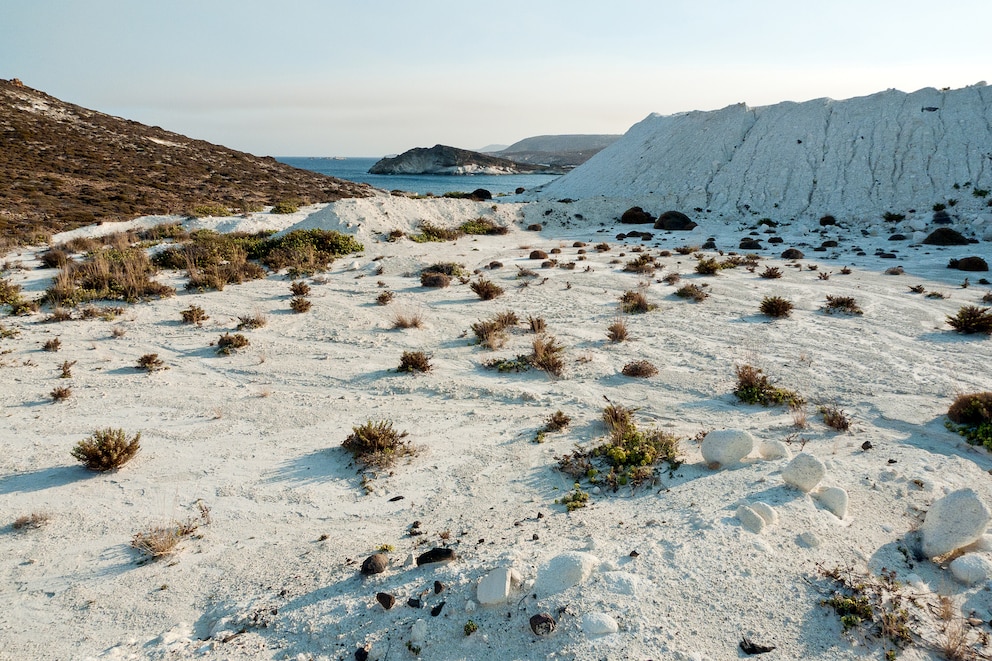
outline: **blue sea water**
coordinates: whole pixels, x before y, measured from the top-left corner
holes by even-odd
[[[355,182],[366,183],[383,190],[401,190],[419,194],[432,193],[439,196],[448,192],[469,192],[481,188],[488,190],[494,195],[503,194],[513,194],[518,187],[529,190],[556,179],[559,175],[532,174],[508,175],[374,175],[367,172],[379,158],[350,157],[346,158],[318,157],[277,157],[278,161],[296,167]]]

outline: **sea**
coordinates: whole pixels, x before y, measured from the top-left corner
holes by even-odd
[[[532,189],[556,179],[559,175],[535,174],[501,175],[379,175],[369,174],[368,170],[380,159],[373,157],[276,157],[278,161],[296,167],[355,182],[365,183],[384,190],[400,190],[423,195],[429,193],[439,196],[449,192],[471,192],[480,188],[488,190],[494,195],[513,195],[517,188]]]

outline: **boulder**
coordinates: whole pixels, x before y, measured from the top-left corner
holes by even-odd
[[[666,211],[660,215],[654,225],[654,229],[674,231],[688,231],[693,229],[698,226],[686,214],[676,211]]]
[[[591,554],[582,552],[567,552],[553,558],[540,569],[534,587],[534,591],[542,596],[561,592],[586,580],[599,565],[600,561],[597,557]]]
[[[826,487],[817,493],[817,498],[824,507],[840,519],[843,519],[846,515],[848,507],[848,493],[843,488],[837,487]]]
[[[388,556],[383,553],[376,553],[366,558],[362,565],[360,570],[363,575],[372,575],[384,572],[389,563]]]
[[[955,579],[964,584],[969,586],[989,580],[992,575],[992,561],[985,557],[977,554],[969,553],[953,560],[950,564],[950,569]]]
[[[944,246],[955,245],[968,245],[971,241],[959,232],[948,227],[940,227],[934,231],[923,240],[923,244],[932,245]]]
[[[480,604],[491,605],[504,603],[508,599],[511,589],[511,571],[509,568],[501,567],[492,571],[481,580],[477,588],[477,598]]]
[[[645,211],[639,206],[635,206],[626,210],[621,216],[620,221],[623,224],[652,224],[656,219],[649,213]]]
[[[529,259],[535,260],[538,259],[544,259],[548,258],[548,254],[542,250],[533,250],[529,255]]]
[[[950,493],[934,502],[927,513],[920,530],[922,537],[922,550],[926,557],[933,558],[945,555],[970,544],[981,538],[989,523],[992,514],[973,489],[961,489]]]
[[[469,196],[472,200],[479,201],[492,200],[492,193],[486,189],[480,188],[471,192]]]
[[[761,533],[766,526],[766,520],[750,507],[741,504],[736,511],[735,515],[744,529],[756,534]]]
[[[795,457],[785,468],[782,472],[783,479],[786,483],[807,493],[817,486],[826,473],[826,468],[823,462],[811,454],[803,452]]]
[[[795,248],[789,248],[784,251],[781,255],[782,259],[792,260],[803,259],[805,253]]]
[[[446,563],[455,560],[457,557],[454,551],[448,548],[434,548],[416,557],[416,562],[417,566],[434,563]]]
[[[619,631],[619,626],[615,619],[609,615],[601,612],[583,614],[581,621],[582,630],[589,635],[605,635],[615,633]]]
[[[736,429],[713,430],[704,437],[701,447],[701,451],[705,462],[710,466],[717,465],[722,468],[739,462],[751,452],[755,443],[754,437],[748,431]]]
[[[739,245],[739,250],[759,250],[763,249],[763,247],[760,242],[761,241],[749,237],[745,237],[740,240]]]
[[[784,458],[791,458],[791,452],[786,444],[779,440],[765,440],[760,443],[758,449],[759,456],[765,460],[772,460]]]
[[[990,270],[988,264],[983,258],[976,256],[971,256],[958,259],[951,259],[947,268],[973,272],[982,272]]]

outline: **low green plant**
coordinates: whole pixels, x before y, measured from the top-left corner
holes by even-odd
[[[464,236],[464,231],[458,228],[452,229],[438,227],[428,222],[422,222],[420,228],[420,232],[409,237],[413,241],[417,243],[438,242],[442,242],[453,241]]]
[[[368,467],[383,468],[388,468],[400,457],[414,454],[415,450],[408,442],[403,440],[409,433],[396,430],[391,421],[386,420],[375,422],[370,420],[363,424],[352,428],[352,432],[342,444],[345,450],[349,451],[355,460]]]
[[[759,404],[763,406],[782,404],[795,407],[802,405],[803,399],[799,394],[793,391],[774,386],[761,369],[750,364],[743,364],[735,365],[735,375],[737,380],[734,395],[741,401],[748,404]]]
[[[226,217],[232,215],[229,208],[221,204],[217,203],[208,202],[195,205],[188,210],[188,215],[195,218],[208,217]]]
[[[475,219],[467,221],[460,226],[461,233],[471,235],[504,235],[509,232],[509,228],[497,224],[493,221],[484,217],[480,217]]]
[[[478,631],[479,627],[474,621],[470,619],[466,623],[463,628],[465,636],[470,636]]]
[[[71,452],[73,457],[83,463],[85,467],[91,470],[102,472],[120,468],[134,457],[140,449],[140,432],[129,438],[123,429],[106,428],[97,430],[87,438],[78,442]]]
[[[963,436],[970,445],[981,445],[992,451],[992,392],[978,392],[959,395],[948,409],[946,426],[950,430]]]
[[[977,334],[992,335],[992,308],[988,308],[970,305],[961,307],[955,315],[948,315],[946,319],[948,324],[956,331],[963,334]]]
[[[560,504],[564,505],[569,513],[577,509],[586,507],[589,501],[589,493],[582,490],[580,485],[577,481],[571,490],[556,501]]]
[[[284,200],[276,203],[271,209],[270,213],[277,214],[289,214],[297,212],[299,209],[299,202],[295,200]]]

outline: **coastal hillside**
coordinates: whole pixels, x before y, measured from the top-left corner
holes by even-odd
[[[801,103],[788,102],[754,108],[741,104],[710,112],[695,111],[668,116],[650,115],[587,163],[544,188],[545,199],[594,197],[629,198],[662,208],[705,211],[725,215],[758,214],[775,218],[833,216],[880,217],[884,212],[905,213],[912,209],[929,210],[936,202],[977,213],[990,213],[988,189],[992,189],[992,89],[982,83],[959,90],[924,89],[911,93],[889,90],[868,96],[839,101],[823,98]]]
[[[439,144],[429,148],[413,148],[397,156],[384,158],[374,164],[369,170],[369,174],[433,174],[456,175],[481,174],[498,175],[548,171],[544,166],[521,163],[491,155]]]
[[[232,209],[256,208],[286,200],[314,203],[372,194],[372,188],[284,165],[269,157],[259,157],[67,103],[13,80],[0,80],[0,229],[8,239],[24,240],[97,222],[124,220],[151,214],[184,213],[203,205]]]
[[[497,152],[498,156],[519,162],[549,165],[553,167],[573,168],[587,161],[593,156],[620,138],[620,135],[575,134],[571,135],[544,135],[531,137],[517,142]]]

